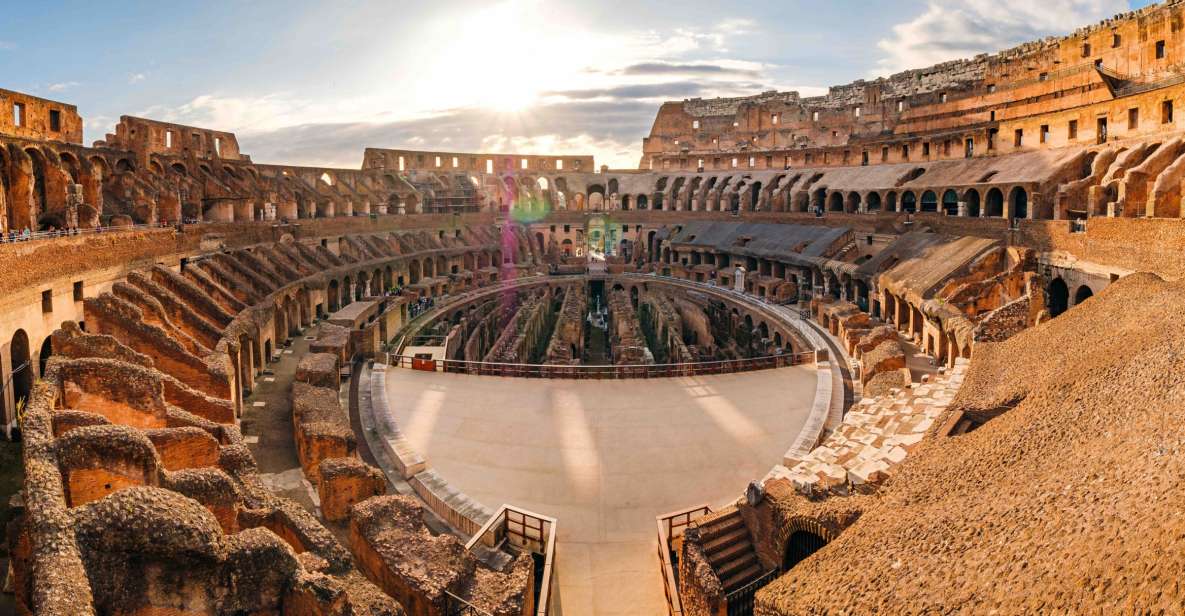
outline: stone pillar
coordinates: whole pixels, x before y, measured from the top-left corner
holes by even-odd
[[[734,271],[734,282],[733,287],[735,291],[741,292],[745,292],[745,278],[746,272],[745,267],[737,266]]]
[[[967,211],[968,207],[966,201],[958,201],[957,206],[957,215],[960,217],[967,217]]]

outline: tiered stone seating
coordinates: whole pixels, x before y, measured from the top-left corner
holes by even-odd
[[[787,478],[800,491],[809,495],[843,494],[872,491],[892,473],[893,467],[902,462],[950,403],[962,382],[969,362],[960,358],[954,368],[910,388],[894,390],[887,395],[863,399],[848,412],[839,426],[804,459],[789,467],[777,466],[767,478]]]

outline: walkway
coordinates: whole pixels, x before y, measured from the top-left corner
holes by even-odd
[[[308,350],[310,342],[303,337],[316,335],[319,326],[314,325],[295,337],[289,347],[280,351],[280,360],[265,364],[265,373],[256,377],[255,388],[245,401],[240,428],[259,469],[262,482],[276,493],[294,500],[315,514],[319,513],[316,492],[304,477],[297,456],[292,423],[290,396],[297,363]]]
[[[751,480],[759,479],[778,463],[803,426],[812,406],[817,380],[814,365],[771,370],[690,378],[601,381],[499,378],[393,369],[386,370],[388,401],[398,425],[410,442],[451,485],[493,510],[505,502],[559,518],[557,574],[564,613],[568,616],[622,614],[662,615],[666,609],[656,551],[655,515],[702,502],[717,506],[734,500]]]

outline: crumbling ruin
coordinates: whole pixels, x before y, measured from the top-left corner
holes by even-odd
[[[255,164],[231,132],[124,116],[103,140],[83,146],[82,119],[73,105],[0,89],[0,402],[7,436],[21,441],[25,481],[8,526],[10,589],[21,614],[358,614],[551,614],[555,518],[548,537],[508,539],[507,519],[459,493],[400,437],[376,442],[358,409],[399,395],[359,385],[363,372],[403,369],[567,378],[682,377],[780,358],[810,363],[817,382],[811,424],[735,502],[658,515],[659,561],[667,591],[648,589],[672,613],[926,612],[960,606],[971,612],[1179,610],[1181,452],[1180,299],[1185,260],[1182,5],[1174,0],[1016,49],[835,87],[819,98],[775,91],[743,98],[670,102],[659,109],[637,170],[596,169],[592,156],[459,153],[367,148],[361,169]],[[243,419],[300,341],[282,398],[302,503],[281,495],[266,482]]]

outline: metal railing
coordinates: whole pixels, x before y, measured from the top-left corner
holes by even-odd
[[[551,612],[551,604],[556,596],[552,589],[557,526],[557,519],[509,505],[503,504],[470,539],[465,546],[465,550],[470,550],[479,542],[491,549],[501,545],[503,541],[516,548],[542,556],[544,560],[541,577],[538,581],[538,598],[536,603],[535,616],[547,616],[559,611]],[[467,616],[482,612],[458,612]]]
[[[745,585],[731,592],[726,595],[727,612],[728,616],[752,616],[756,592],[778,576],[779,571],[775,568],[763,574],[759,577]]]
[[[131,225],[79,228],[50,231],[40,231],[27,233],[12,231],[0,234],[0,244],[5,244],[90,235],[99,235],[107,233],[116,233],[120,231],[173,228],[175,224],[163,222],[154,224],[135,224]]]
[[[441,359],[427,359],[387,353],[386,364],[395,367],[473,375],[528,378],[611,379],[678,377],[734,373],[781,368],[815,362],[816,356],[814,351],[777,355],[741,359],[665,364],[609,365],[565,365],[504,363]]]
[[[658,531],[658,555],[663,576],[664,590],[669,616],[681,616],[683,613],[678,591],[677,564],[672,542],[682,535],[684,529],[695,519],[708,514],[713,510],[707,504],[693,507],[655,517]]]
[[[493,614],[476,606],[462,598],[446,590],[445,593],[445,608],[444,612],[445,616],[494,616]]]

